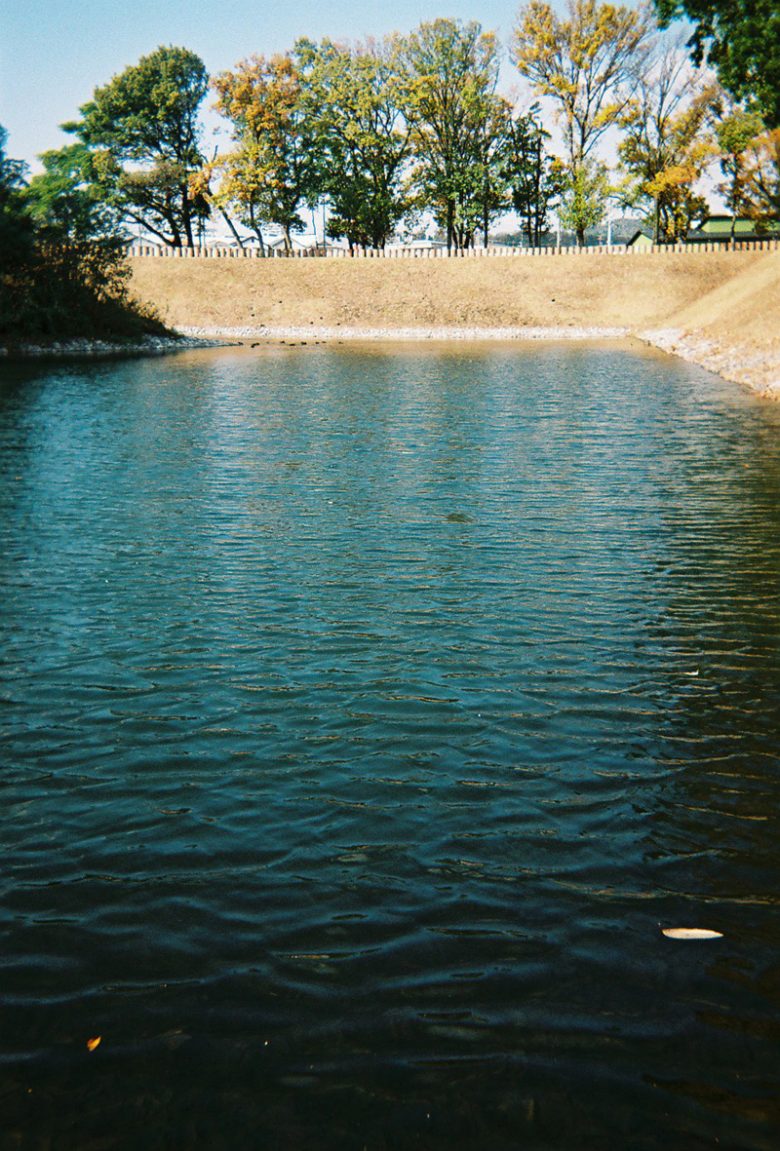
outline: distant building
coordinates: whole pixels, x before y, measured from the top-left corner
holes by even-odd
[[[654,246],[654,242],[651,235],[639,228],[626,242],[626,247],[637,250],[651,250]]]
[[[398,250],[410,252],[420,252],[439,251],[447,248],[446,242],[429,238],[415,238],[404,241],[391,243],[387,245],[387,250]]]
[[[747,218],[737,218],[735,222],[730,215],[710,215],[695,229],[689,232],[686,241],[688,243],[727,243],[731,241],[733,223],[735,241],[743,242],[775,238],[780,239],[780,221],[768,221],[759,225],[755,220]]]
[[[293,234],[290,239],[291,247],[292,251],[310,252],[312,248],[316,248],[316,243],[310,238],[306,239]],[[266,240],[266,248],[273,251],[281,251],[285,249],[285,242],[283,236],[278,236]]]

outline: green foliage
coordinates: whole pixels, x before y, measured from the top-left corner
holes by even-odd
[[[92,174],[99,196],[127,219],[138,223],[172,247],[193,246],[196,221],[209,213],[206,201],[190,194],[190,180],[204,163],[199,147],[198,111],[208,89],[208,76],[202,60],[189,50],[175,47],[160,47],[95,91],[92,100],[80,108],[81,120],[63,126],[94,153]]]
[[[469,246],[477,226],[481,224],[486,238],[489,218],[505,204],[505,187],[500,168],[501,149],[509,110],[507,102],[496,94],[499,60],[496,35],[483,32],[477,21],[463,24],[455,20],[441,19],[422,24],[406,41],[400,54],[406,87],[406,115],[412,129],[413,152],[416,162],[413,183],[422,206],[429,207],[446,231],[448,248]]]
[[[15,213],[14,243],[23,243],[25,227],[43,241],[76,249],[83,239],[116,254],[121,222],[134,221],[173,246],[193,245],[195,231],[214,210],[220,212],[241,244],[234,220],[253,230],[262,245],[265,225],[281,228],[289,251],[292,231],[303,230],[303,210],[321,203],[328,211],[327,233],[357,246],[383,247],[405,218],[431,213],[453,250],[470,247],[481,230],[486,244],[491,220],[512,207],[528,243],[537,246],[557,203],[582,242],[585,229],[603,214],[606,175],[597,155],[606,133],[622,129],[618,147],[623,174],[622,199],[652,213],[658,239],[677,239],[705,206],[693,188],[716,154],[712,129],[713,89],[696,76],[680,50],[658,51],[657,27],[643,0],[636,9],[593,0],[567,0],[565,12],[545,0],[528,0],[521,9],[512,47],[517,67],[542,100],[552,102],[563,131],[566,162],[551,156],[539,105],[518,116],[497,90],[500,50],[495,36],[476,23],[444,18],[421,24],[411,35],[354,45],[299,39],[291,52],[271,57],[253,56],[213,79],[217,107],[232,125],[232,148],[207,162],[200,151],[198,112],[209,82],[202,60],[185,48],[161,47],[96,90],[76,123],[65,126],[79,141],[43,157],[44,170],[23,194],[16,170],[7,163],[0,189],[0,238],[8,212]],[[778,198],[777,140],[770,130],[756,136],[756,114],[752,104],[720,127],[720,164],[730,183],[723,187],[733,208],[766,215]],[[656,0],[671,12],[678,0]]]
[[[576,233],[578,246],[583,246],[585,241],[585,231],[599,224],[605,217],[609,195],[613,191],[610,185],[608,172],[605,166],[593,160],[585,159],[575,168],[569,169],[564,176],[559,218],[563,227]]]
[[[617,148],[626,180],[622,190],[624,200],[632,206],[649,208],[655,242],[673,242],[685,237],[693,220],[706,212],[706,204],[694,189],[712,158],[714,151],[711,121],[717,97],[717,86],[693,74],[678,41],[661,45],[649,71],[641,80],[634,96],[624,109],[619,122],[624,134]]]
[[[519,219],[526,243],[532,246],[539,246],[543,235],[548,231],[550,214],[564,188],[563,168],[560,161],[547,152],[546,144],[550,137],[539,121],[539,105],[534,105],[528,113],[518,115],[508,120],[501,170],[510,192],[512,206]]]
[[[30,211],[40,230],[44,230],[54,239],[74,242],[104,238],[121,241],[121,219],[118,211],[100,195],[99,175],[96,171],[96,157],[84,143],[75,143],[59,149],[45,152],[40,157],[44,171],[32,178],[25,193],[25,199]]]
[[[0,127],[0,340],[8,343],[21,340],[94,336],[112,338],[164,331],[158,320],[128,299],[129,268],[124,257],[123,237],[109,226],[110,217],[80,186],[78,147],[45,154],[45,172],[25,188],[22,165],[4,156],[5,132]]]
[[[403,166],[409,152],[411,131],[403,116],[405,86],[397,65],[399,42],[395,37],[379,43],[372,42],[356,47],[339,46],[326,39],[319,45],[300,39],[295,49],[301,72],[306,107],[320,161],[319,191],[326,197],[331,210],[327,230],[333,238],[346,237],[350,244],[382,248],[408,209],[409,202],[402,185]]]
[[[753,104],[769,129],[780,127],[780,8],[776,0],[654,0],[662,23],[667,24],[675,18],[685,18],[693,23],[694,31],[688,42],[693,58],[697,65],[705,61],[714,67],[723,86],[737,98]]]
[[[308,114],[299,69],[291,53],[268,58],[256,56],[237,65],[235,71],[222,73],[214,79],[218,109],[231,123],[236,148],[218,164],[224,179],[216,200],[224,205],[236,205],[254,221],[271,223],[282,228],[288,250],[291,246],[291,231],[303,230],[299,214],[304,206],[316,201],[320,171],[316,134]]]
[[[25,167],[22,163],[7,157],[5,150],[7,131],[0,125],[0,276],[17,267],[25,266],[31,257],[33,245],[33,224],[26,206],[23,195]],[[1,310],[7,301],[0,301]],[[0,325],[3,316],[0,312]]]

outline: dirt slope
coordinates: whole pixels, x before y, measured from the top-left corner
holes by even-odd
[[[678,311],[670,310],[661,330],[644,333],[657,345],[709,368],[729,379],[746,384],[770,396],[780,397],[780,251],[765,255]]]
[[[683,309],[757,262],[760,252],[622,256],[602,255],[466,259],[462,260],[252,260],[236,259],[178,260],[146,258],[132,260],[134,291],[157,306],[169,324],[201,327],[282,326],[308,324],[367,326],[483,325],[490,327],[529,325],[647,326],[663,322],[669,315]]]

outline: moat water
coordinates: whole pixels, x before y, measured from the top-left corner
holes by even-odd
[[[780,1142],[780,410],[700,370],[636,347],[546,345],[213,350],[131,362],[0,365],[0,1149],[78,1151],[121,1149],[475,1151],[734,1148],[775,1151]],[[662,935],[674,925],[713,929],[723,938],[683,944]]]

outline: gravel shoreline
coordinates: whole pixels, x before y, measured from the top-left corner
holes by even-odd
[[[780,362],[776,353],[720,344],[695,332],[671,328],[664,328],[636,333],[639,339],[667,353],[704,368],[731,382],[744,386],[763,398],[780,401]]]
[[[364,327],[342,326],[330,327],[311,324],[306,326],[223,327],[218,328],[198,327],[181,327],[177,329],[188,337],[268,340],[363,341],[459,341],[573,340],[590,340],[624,338],[632,334],[627,327],[475,327],[434,326],[422,327]]]

